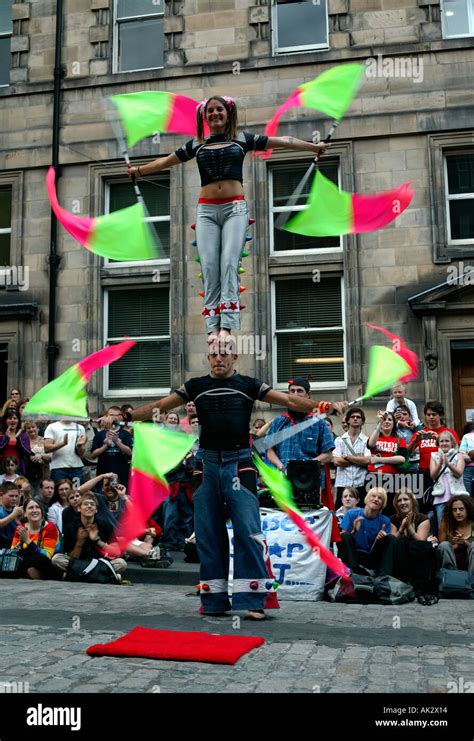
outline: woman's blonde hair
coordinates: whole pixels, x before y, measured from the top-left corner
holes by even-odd
[[[377,495],[381,497],[383,501],[383,510],[387,503],[387,494],[386,490],[382,487],[374,487],[369,490],[366,495],[364,499],[364,504],[367,504],[369,496],[373,495]]]

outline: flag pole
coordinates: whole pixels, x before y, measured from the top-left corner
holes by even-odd
[[[301,180],[293,193],[288,200],[285,207],[288,209],[292,209],[296,204],[308,180],[319,164],[319,160],[321,156],[321,152],[318,152],[315,158]],[[277,219],[274,225],[274,228],[282,229],[288,220],[288,211],[283,211]],[[329,131],[327,136],[324,141],[326,143],[330,141],[340,122],[338,120],[334,120]],[[313,143],[319,143],[314,141],[314,135],[313,137]]]

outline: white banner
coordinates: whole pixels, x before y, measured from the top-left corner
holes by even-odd
[[[278,584],[277,595],[280,600],[302,601],[307,600],[317,601],[322,599],[326,575],[326,566],[307,543],[303,535],[289,517],[280,510],[267,510],[261,509],[262,529],[267,542],[274,577]],[[332,526],[332,513],[326,508],[304,513],[304,519],[321,540],[322,544],[329,549]],[[233,569],[233,536],[231,523],[228,523],[230,543],[230,562],[229,585],[231,584]]]

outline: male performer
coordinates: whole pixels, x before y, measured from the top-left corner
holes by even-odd
[[[195,402],[201,428],[200,445],[196,458],[194,499],[196,543],[200,560],[200,587],[203,614],[221,615],[232,609],[228,594],[228,577],[229,557],[226,519],[232,519],[234,534],[234,572],[232,606],[233,610],[247,610],[247,617],[256,620],[265,618],[263,607],[268,579],[263,556],[263,538],[256,489],[256,471],[252,461],[249,445],[249,430],[251,413],[256,400],[283,406],[295,411],[310,412],[316,405],[312,400],[272,390],[270,386],[255,378],[240,375],[233,369],[238,355],[228,353],[230,349],[215,342],[210,348],[208,359],[211,371],[209,375],[191,379],[164,399],[144,405],[131,413],[132,421],[142,421],[191,401]],[[347,407],[346,403],[332,403],[331,409],[341,412]]]

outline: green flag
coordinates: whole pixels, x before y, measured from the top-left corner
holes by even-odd
[[[370,349],[368,377],[365,393],[358,401],[371,397],[389,388],[409,373],[411,369],[407,362],[398,354],[389,348],[383,346],[373,345]]]
[[[163,478],[165,474],[177,466],[191,449],[195,441],[194,436],[172,431],[148,423],[139,423],[134,426],[134,445],[131,465],[133,469],[156,478]]]
[[[362,81],[366,68],[363,64],[351,63],[333,67],[320,75],[312,81],[300,85],[302,106],[316,109],[337,120],[341,120],[345,114]]]
[[[283,228],[289,232],[318,237],[342,235],[352,232],[353,222],[352,195],[339,190],[337,186],[318,170],[314,179],[310,192],[306,208],[290,219]]]
[[[276,469],[264,463],[259,456],[254,455],[253,459],[261,477],[268,488],[278,505],[284,509],[290,509],[299,512],[293,498],[292,485],[285,475]]]

